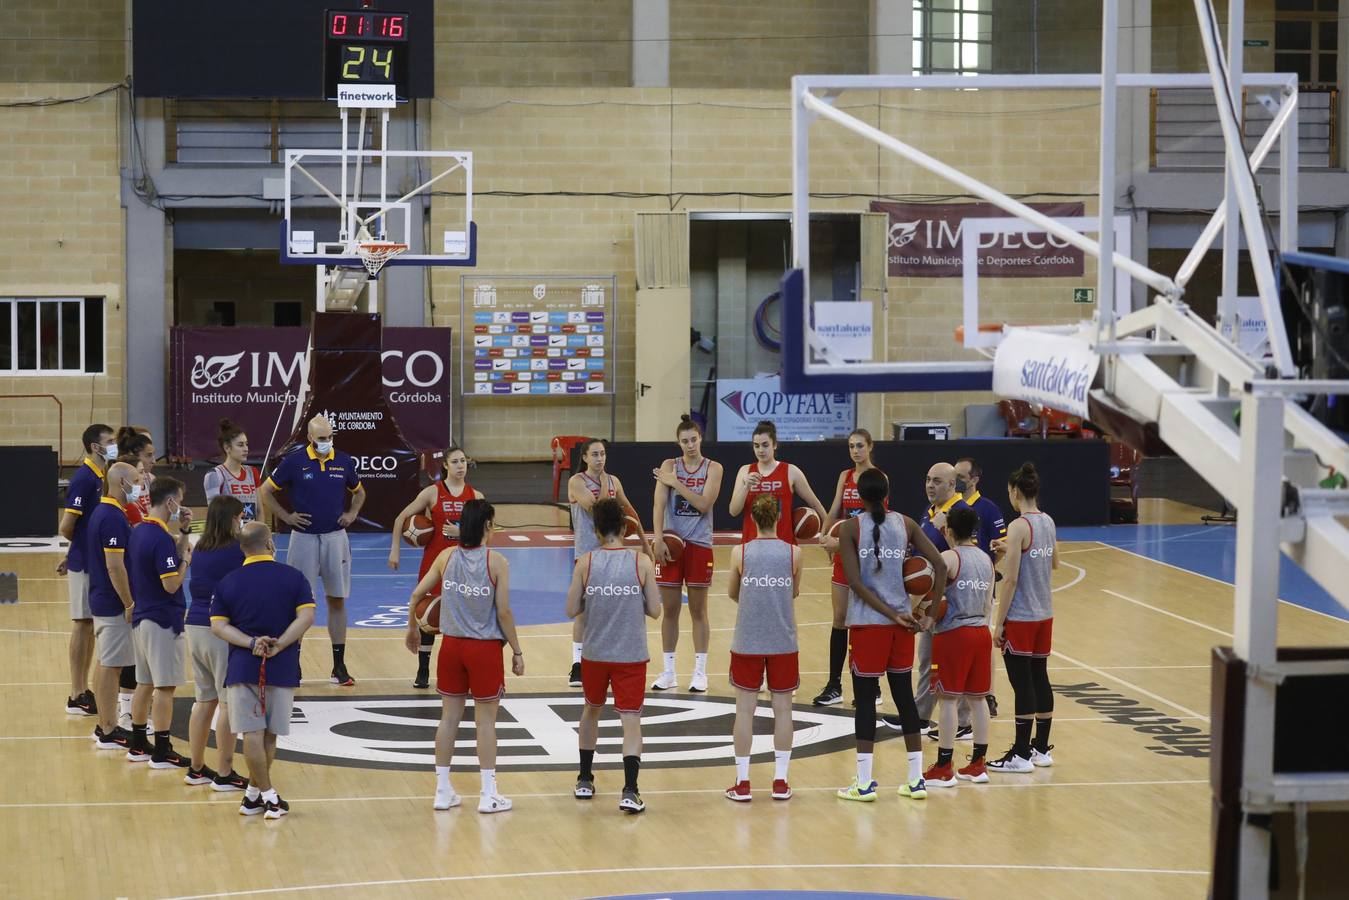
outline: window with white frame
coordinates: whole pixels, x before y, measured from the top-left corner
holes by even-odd
[[[100,297],[0,297],[0,375],[68,375],[99,374],[104,372],[104,299]]]
[[[913,0],[913,74],[973,74],[991,72],[992,24],[991,0]]]

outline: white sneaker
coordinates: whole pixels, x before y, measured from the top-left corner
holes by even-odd
[[[1003,757],[986,763],[986,768],[989,772],[1012,773],[1029,773],[1035,770],[1030,760],[1016,755],[1010,749]]]
[[[486,814],[508,811],[512,808],[512,800],[499,795],[491,795],[493,796],[481,795],[478,807],[478,812]]]
[[[708,688],[708,679],[705,672],[696,672],[692,675],[688,689],[692,692],[706,692]]]
[[[1053,759],[1048,751],[1053,749],[1051,744],[1044,753],[1032,748],[1030,760],[1033,766],[1043,768],[1052,767],[1054,763]]]
[[[673,689],[677,687],[677,679],[676,674],[672,671],[667,670],[662,672],[652,685],[652,690],[656,690],[660,691]]]
[[[458,807],[462,801],[461,796],[456,793],[451,789],[447,789],[443,791],[438,787],[436,791],[433,806],[434,810],[447,810],[454,807]]]

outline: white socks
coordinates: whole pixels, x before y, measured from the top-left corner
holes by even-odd
[[[270,803],[275,803],[279,802],[279,796],[275,788],[271,788],[261,794],[263,801]]]
[[[486,797],[495,797],[497,794],[497,788],[495,774],[495,769],[480,769],[481,781],[481,796]]]
[[[790,749],[786,751],[775,751],[775,780],[786,780],[792,752]]]
[[[706,674],[707,653],[695,653],[694,660],[695,658],[694,668],[695,674],[702,675]],[[669,660],[668,664],[673,669],[673,654],[668,654]]]
[[[749,774],[750,756],[735,756],[736,778],[736,784],[749,780]]]
[[[118,694],[118,715],[119,723],[124,720],[129,723],[131,714],[131,707],[133,694],[129,692],[122,692]]]
[[[451,792],[450,775],[451,767],[437,765],[435,768],[437,783],[437,790],[442,790],[445,792]]]
[[[245,792],[245,795],[248,800],[253,801],[257,800],[261,795],[261,791],[255,786],[250,783]]]
[[[857,777],[859,786],[863,788],[867,787],[873,781],[872,774],[873,753],[857,753]]]
[[[579,642],[573,642],[572,644],[573,664],[579,664],[581,661],[583,644]]]
[[[923,770],[923,751],[907,752],[908,764],[908,784],[921,779]]]
[[[673,674],[675,673],[675,666],[676,652],[663,653],[663,672]]]

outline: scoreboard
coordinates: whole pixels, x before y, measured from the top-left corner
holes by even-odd
[[[408,61],[408,45],[410,33],[410,18],[408,13],[362,10],[327,10],[326,15],[324,78],[325,97],[330,100],[341,100],[343,86],[391,86],[395,99],[403,103],[409,99]]]

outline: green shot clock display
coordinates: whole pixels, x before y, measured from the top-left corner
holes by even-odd
[[[326,18],[324,81],[326,98],[336,100],[343,85],[392,86],[399,101],[408,100],[408,57],[409,17],[407,13],[369,10],[327,10]]]

